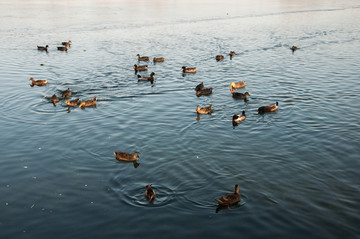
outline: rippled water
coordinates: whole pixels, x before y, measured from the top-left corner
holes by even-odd
[[[0,186],[0,238],[66,238],[140,237],[181,238],[188,236],[196,238],[227,238],[237,236],[248,238],[359,238],[360,210],[358,201],[360,189],[359,165],[360,141],[360,88],[358,83],[360,76],[360,5],[358,1],[248,1],[63,1],[23,1],[0,1],[0,77],[1,81],[0,96],[1,169]],[[167,58],[163,64],[148,62],[149,71],[157,74],[155,83],[138,82],[133,69],[137,54]],[[48,100],[55,92],[58,96],[69,87],[73,92],[72,98],[88,99],[98,96],[97,108],[67,108],[62,99],[55,108]],[[235,184],[240,184],[241,202],[230,210],[218,210],[215,198],[232,191]],[[252,94],[248,101],[232,99],[229,89],[230,82],[246,80],[246,88],[239,91]],[[131,163],[118,162],[112,151],[139,152],[141,157],[137,168]],[[257,115],[257,107],[277,102],[280,106],[277,113]],[[196,97],[194,87],[201,82],[214,89],[211,96]],[[152,184],[158,195],[152,204],[143,197],[146,184]],[[196,106],[213,105],[213,114],[197,117]],[[247,119],[237,126],[232,126],[232,115],[246,110]],[[29,77],[49,80],[46,87],[29,87]],[[59,43],[70,39],[73,43],[68,53],[55,50]],[[180,68],[184,65],[198,67],[197,73],[182,75]],[[36,45],[50,45],[49,53],[37,52]],[[230,50],[240,53],[231,60],[227,55]],[[218,53],[226,56],[222,62],[214,61]],[[293,44],[300,48],[292,54],[290,48]]]

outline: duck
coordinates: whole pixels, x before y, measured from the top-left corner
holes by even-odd
[[[68,105],[66,106],[77,106],[79,102],[79,98],[76,99],[71,101],[69,99],[64,102]]]
[[[152,185],[147,185],[146,188],[144,195],[151,203],[155,198],[156,196],[156,193],[154,189],[153,190]]]
[[[138,55],[137,53],[138,61],[149,61],[149,57],[147,56],[145,56],[141,57],[139,53]]]
[[[53,103],[54,106],[56,106],[56,102],[59,102],[59,99],[55,93],[50,99],[49,101]]]
[[[124,152],[117,152],[115,151],[113,152],[117,160],[122,161],[134,162],[138,159],[136,158],[140,158],[139,153],[137,152],[133,152],[135,153],[131,154]]]
[[[291,48],[291,49],[294,54],[294,50],[295,51],[299,48],[293,45]]]
[[[217,61],[219,61],[225,58],[224,57],[223,55],[218,55],[215,57]]]
[[[66,47],[70,47],[72,42],[71,41],[70,39],[68,42],[62,42],[62,45]]]
[[[198,91],[204,89],[204,85],[202,81],[200,84],[199,84],[195,87],[195,91]]]
[[[223,206],[227,206],[229,210],[230,208],[230,206],[235,204],[239,202],[241,198],[241,195],[239,193],[239,186],[240,185],[236,184],[234,189],[234,193],[231,193],[224,195],[221,197],[217,199],[216,199],[219,205]]]
[[[46,51],[47,52],[49,47],[47,44],[44,48],[44,46],[37,46],[37,49],[40,51]]]
[[[34,85],[41,86],[46,86],[47,84],[47,80],[33,80],[35,79],[31,77],[29,80],[30,81],[32,81],[32,86],[31,84],[32,88]]]
[[[197,91],[196,93],[197,97],[200,97],[202,95],[208,95],[212,94],[212,92],[213,88],[204,88],[202,89]]]
[[[82,101],[79,106],[79,108],[83,108],[87,107],[94,106],[96,105],[97,97],[93,97],[95,98],[86,101]]]
[[[208,106],[203,108],[199,108],[201,107],[199,106],[198,105],[196,110],[198,114],[211,114],[212,110],[212,104]]]
[[[145,76],[137,75],[138,77],[138,81],[149,81],[153,82],[154,80],[154,76],[155,76],[157,75],[153,72],[151,72],[150,76]]]
[[[275,103],[267,106],[262,106],[258,108],[258,113],[262,114],[261,113],[269,112],[273,112],[277,111],[278,107],[278,102]]]
[[[233,89],[241,88],[245,88],[245,80],[243,81],[235,82],[231,82],[230,87],[230,91],[232,92],[235,90]]]
[[[153,60],[154,64],[156,62],[164,62],[165,60],[165,58],[163,57],[154,57]]]
[[[182,69],[183,73],[196,73],[196,69],[197,71],[196,67],[190,68],[188,68],[184,66],[180,69]]]
[[[60,51],[67,51],[68,50],[67,46],[60,46],[56,48]]]
[[[246,96],[250,96],[251,95],[247,92],[243,93],[237,92],[232,92],[232,97],[235,98],[241,99],[245,99],[248,97]]]
[[[242,114],[234,114],[233,117],[233,123],[239,123],[245,120],[246,118],[245,111],[242,111]]]
[[[70,89],[69,88],[62,93],[62,98],[64,98],[69,97],[72,93]]]
[[[135,71],[135,72],[140,71],[147,71],[148,69],[148,65],[143,65],[137,66],[136,63],[133,67]]]
[[[230,51],[229,55],[232,56],[237,55],[234,51]]]

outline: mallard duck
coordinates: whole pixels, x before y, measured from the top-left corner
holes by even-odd
[[[44,46],[37,46],[37,49],[40,51],[46,51],[47,52],[49,47],[47,44],[44,48]]]
[[[64,102],[68,105],[66,106],[77,106],[79,102],[79,98],[76,99],[71,101],[69,99]]]
[[[164,62],[165,60],[165,58],[163,57],[157,57],[159,58],[155,57],[153,59],[154,64],[156,62]]]
[[[198,91],[204,89],[204,86],[203,82],[199,84],[195,87],[195,91]]]
[[[247,92],[243,93],[237,92],[232,92],[232,97],[235,98],[241,99],[245,99],[248,97],[246,96],[250,96],[251,95]]]
[[[277,111],[278,107],[278,102],[275,103],[267,106],[262,106],[258,108],[258,113],[273,112]]]
[[[135,64],[133,67],[135,71],[135,72],[140,71],[147,71],[148,69],[148,65],[144,65],[138,66]]]
[[[137,53],[138,61],[149,61],[149,57],[147,56],[145,56],[141,57],[139,53],[138,55]]]
[[[197,71],[196,67],[190,68],[188,68],[184,66],[180,69],[182,69],[183,73],[196,73],[196,69]]]
[[[242,114],[237,114],[233,115],[233,122],[235,123],[239,123],[245,120],[246,118],[245,111],[242,111]]]
[[[138,77],[138,81],[149,81],[153,82],[154,80],[154,76],[155,76],[157,75],[153,72],[149,75],[151,76],[145,76],[137,75]]]
[[[296,50],[299,48],[293,45],[291,48],[292,52],[296,51]]]
[[[69,42],[62,42],[63,47],[64,46],[69,47],[71,46],[71,40],[67,41]]]
[[[237,55],[234,51],[230,51],[229,55],[232,56]]]
[[[35,79],[31,77],[29,80],[30,81],[32,81],[32,86],[31,84],[32,88],[34,85],[41,86],[46,86],[47,84],[47,80],[33,80]]]
[[[62,98],[69,97],[72,93],[70,89],[69,88],[62,93]]]
[[[114,152],[116,151],[113,152],[116,157],[116,159],[120,161],[124,161],[133,162],[137,160],[137,158],[140,158],[138,152],[133,152],[135,153],[131,154],[124,152]]]
[[[230,91],[232,92],[235,90],[233,89],[241,88],[245,88],[245,80],[243,81],[235,82],[231,82],[230,87]]]
[[[214,88],[204,88],[202,89],[197,91],[196,93],[197,97],[200,97],[202,95],[208,95],[212,94],[212,89]]]
[[[156,193],[154,189],[153,190],[152,185],[147,185],[146,188],[146,192],[145,190],[144,196],[151,202],[155,199],[156,195]]]
[[[94,106],[96,105],[97,97],[93,97],[95,98],[86,101],[82,101],[79,106],[79,108],[83,108],[87,107]]]
[[[236,184],[235,186],[234,193],[227,194],[217,199],[216,199],[221,206],[227,206],[230,210],[230,205],[233,205],[239,202],[241,198],[241,195],[239,193],[239,186]]]
[[[224,57],[223,55],[217,55],[216,58],[217,61],[219,61],[225,58]]]
[[[54,106],[56,106],[56,102],[59,102],[59,99],[56,95],[55,93],[50,99],[49,101],[52,103],[53,103]]]
[[[203,108],[199,108],[201,107],[199,106],[198,105],[196,110],[198,114],[211,114],[212,110],[212,104],[208,106]]]
[[[67,46],[60,46],[56,48],[60,51],[67,51],[68,50]]]

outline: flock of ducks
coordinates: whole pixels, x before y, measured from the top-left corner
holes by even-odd
[[[92,99],[80,102],[79,98],[73,100],[67,99],[73,94],[69,88],[62,93],[62,98],[65,99],[66,106],[73,107],[78,106],[83,109],[86,107],[96,106],[97,96]],[[239,191],[239,185],[235,184],[234,193],[230,193],[222,196],[220,198],[216,199],[220,207],[226,207],[230,209],[230,206],[238,203],[241,198]],[[236,89],[245,88],[246,84],[244,80],[237,82],[231,82],[230,87],[230,92],[232,93],[232,97],[235,98],[247,100],[247,96],[251,96],[248,92],[242,93],[236,91]],[[132,154],[124,152],[119,152],[113,151],[114,155],[118,161],[134,162],[134,167],[138,167],[137,159],[140,158],[139,153],[135,152]],[[203,82],[195,87],[196,95],[198,97],[212,94],[213,88],[205,88]],[[278,109],[278,102],[270,105],[262,106],[258,108],[258,113],[261,114],[268,112],[276,112]],[[146,189],[144,194],[145,198],[151,202],[155,199],[156,193],[152,186],[153,185],[146,185]],[[233,115],[232,120],[234,125],[244,121],[247,118],[244,110],[242,113]],[[212,114],[212,103],[210,105],[202,108],[198,105],[195,111],[199,114]],[[155,73],[151,72],[150,76],[137,75],[139,81],[149,81],[153,84]],[[47,86],[47,80],[35,80],[31,77],[29,80],[32,82],[31,87],[35,85],[40,86]],[[134,68],[136,74],[141,71],[148,71],[148,65],[140,65],[134,64],[133,68]],[[196,67],[189,67],[183,66],[181,69],[183,73],[196,73],[197,69]],[[67,49],[71,44],[70,40],[67,42],[62,42],[62,46],[56,48],[60,51],[67,51]],[[149,61],[150,57],[137,54],[138,62],[145,61]],[[54,94],[49,100],[55,107],[57,102],[59,102],[59,98]],[[166,61],[164,57],[154,57],[153,60],[154,63]],[[38,50],[48,52],[49,45],[44,46],[37,46]],[[224,60],[224,55],[218,55],[214,58],[218,61]],[[230,59],[237,54],[233,51],[229,52]],[[292,46],[291,49],[293,53],[298,49],[296,46]]]

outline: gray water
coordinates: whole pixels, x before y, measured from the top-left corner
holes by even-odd
[[[267,1],[263,0],[247,1],[60,1],[2,1],[0,5],[0,113],[1,172],[0,183],[0,238],[137,238],[146,236],[152,238],[228,238],[232,237],[251,238],[359,238],[360,214],[359,198],[360,194],[359,158],[360,150],[360,85],[360,2],[351,0],[341,1]],[[164,63],[148,63],[150,72],[156,72],[155,83],[138,82],[133,69],[137,54],[166,58]],[[69,87],[73,92],[72,98],[85,100],[98,96],[97,108],[67,108],[62,99],[55,108],[48,100],[55,92],[58,96]],[[241,202],[230,210],[217,210],[216,198],[233,191],[234,184],[240,185]],[[248,101],[232,99],[229,89],[230,82],[246,80],[246,88],[238,91],[252,94]],[[115,159],[112,151],[140,152],[139,167]],[[196,97],[194,87],[201,82],[214,89],[211,96]],[[259,115],[256,108],[279,101],[279,110],[275,113]],[[152,204],[143,197],[146,184],[152,184],[158,195]],[[213,105],[213,114],[197,117],[196,106]],[[246,111],[247,119],[237,126],[232,126],[232,115]],[[45,87],[29,87],[29,77],[49,80]],[[60,43],[69,40],[73,42],[67,53],[55,50]],[[180,69],[183,65],[198,68],[197,73],[183,75]],[[48,53],[38,52],[36,45],[50,45]],[[214,61],[217,54],[225,55],[224,61]],[[239,53],[230,60],[228,56],[229,50]],[[293,44],[300,48],[292,54],[290,48]]]

